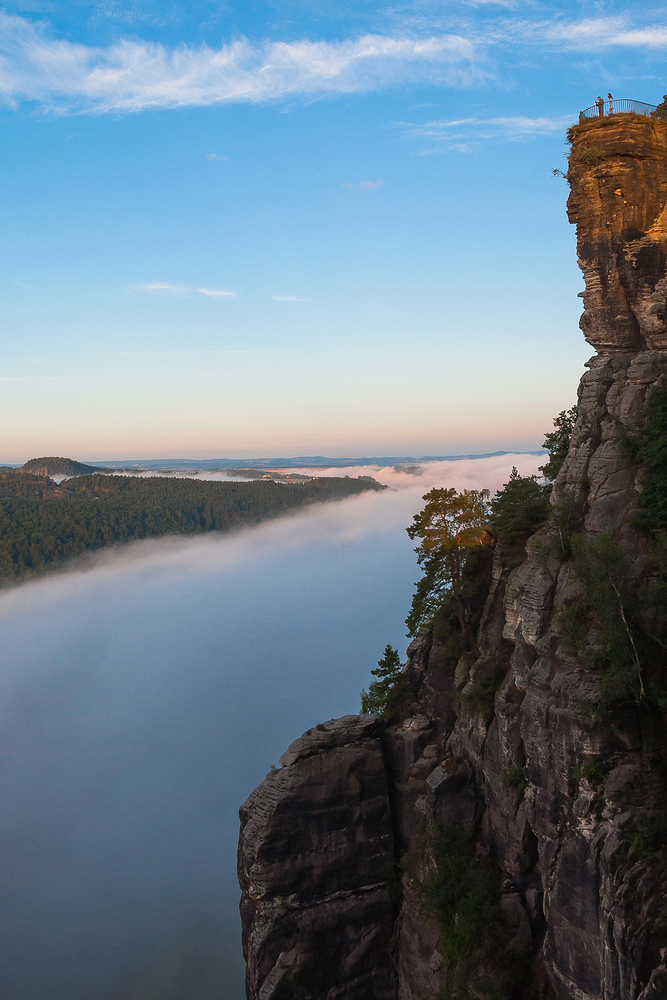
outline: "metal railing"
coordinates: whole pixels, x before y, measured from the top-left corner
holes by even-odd
[[[632,113],[667,120],[667,108],[662,106],[657,107],[653,105],[642,102],[626,99],[614,99],[605,101],[601,101],[579,113],[579,123],[587,119],[608,116],[614,114]]]

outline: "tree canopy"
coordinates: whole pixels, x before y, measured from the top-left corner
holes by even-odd
[[[459,615],[464,626],[461,599],[463,595],[463,569],[470,551],[483,546],[493,544],[493,538],[487,529],[489,514],[489,491],[463,490],[460,494],[453,488],[434,488],[422,498],[427,502],[422,511],[413,517],[413,524],[406,529],[411,539],[420,538],[422,543],[416,549],[419,564],[424,570],[424,575],[417,584],[410,614],[406,620],[410,635],[416,635],[420,629],[439,609],[446,595],[451,596],[459,609]]]
[[[567,410],[561,411],[553,421],[555,430],[545,435],[543,446],[549,453],[549,460],[539,470],[550,483],[555,481],[568,453],[571,436],[577,416],[577,405]]]
[[[183,478],[151,477],[143,478],[94,474],[70,479],[58,485],[48,477],[15,472],[0,474],[0,583],[27,573],[44,571],[73,556],[135,539],[158,538],[168,534],[186,535],[225,530],[257,523],[309,504],[343,498],[371,489],[380,490],[385,488],[372,480],[335,477],[320,477],[301,483],[278,483],[271,481],[236,483],[204,482]]]
[[[514,466],[509,481],[495,495],[490,504],[490,525],[494,534],[504,548],[507,562],[513,564],[520,561],[526,540],[547,521],[549,510],[549,497],[550,487],[539,483],[536,476],[522,477]]]

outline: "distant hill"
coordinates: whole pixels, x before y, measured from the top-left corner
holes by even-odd
[[[25,463],[18,471],[41,476],[64,475],[70,476],[92,474],[103,470],[99,467],[84,464],[65,457],[42,457],[32,459]]]

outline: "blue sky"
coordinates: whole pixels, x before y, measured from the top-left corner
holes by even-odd
[[[667,18],[663,9],[602,3],[335,3],[38,2],[5,4],[0,19],[0,214],[3,236],[0,252],[0,461],[20,462],[35,454],[69,454],[80,459],[321,454],[436,454],[538,447],[553,415],[572,403],[588,349],[577,327],[582,285],[565,211],[566,183],[549,172],[563,163],[565,127],[602,92],[658,103],[666,87]]]

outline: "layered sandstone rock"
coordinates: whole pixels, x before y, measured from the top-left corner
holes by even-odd
[[[295,998],[363,1000],[370,997],[385,1000],[395,996],[393,967],[391,958],[392,904],[385,884],[393,868],[393,840],[385,763],[379,736],[383,725],[377,717],[348,716],[316,727],[294,742],[280,759],[281,768],[268,776],[241,808],[241,833],[239,845],[239,879],[243,893],[242,912],[244,951],[247,961],[247,995],[250,1000],[291,1000]]]
[[[665,252],[667,244],[667,122],[638,115],[613,115],[574,127],[568,173],[571,189],[568,207],[569,220],[577,225],[577,250],[586,285],[581,327],[586,338],[598,351],[656,349],[667,349],[667,329]]]
[[[657,830],[667,814],[665,727],[659,713],[631,705],[611,713],[594,714],[581,707],[595,701],[598,677],[558,636],[553,618],[581,594],[572,561],[564,558],[551,528],[529,540],[525,562],[511,572],[497,551],[485,584],[486,602],[469,610],[481,652],[501,664],[505,674],[490,711],[481,713],[465,701],[475,663],[471,653],[454,660],[437,628],[411,644],[406,669],[418,699],[417,715],[384,732],[382,753],[376,723],[357,722],[364,734],[336,747],[325,740],[348,740],[345,719],[339,737],[306,736],[307,757],[288,756],[285,772],[268,779],[245,804],[241,854],[250,998],[289,997],[430,1000],[448,983],[447,958],[436,927],[425,917],[408,874],[400,914],[395,922],[380,874],[391,852],[389,802],[391,806],[396,858],[415,847],[426,822],[466,830],[498,868],[503,887],[498,920],[508,962],[492,986],[497,1000],[565,998],[580,1000],[667,1000],[667,894],[664,869],[650,852],[629,851],[641,830]],[[667,124],[633,115],[617,115],[573,128],[568,211],[577,228],[579,258],[586,284],[582,330],[597,352],[580,384],[578,414],[568,456],[553,490],[552,502],[578,511],[578,529],[591,538],[605,531],[621,545],[635,583],[654,570],[648,540],[632,519],[643,481],[641,469],[619,442],[619,427],[631,434],[641,430],[646,396],[667,372]],[[363,952],[348,987],[337,972],[355,940]],[[644,623],[659,648],[667,646],[665,624],[655,615]],[[289,969],[296,969],[300,992],[274,989],[273,982],[286,982]],[[372,781],[353,782],[343,750]],[[510,787],[505,777],[520,769],[527,787]],[[597,760],[605,767],[580,778],[582,763]],[[351,911],[336,909],[341,890]]]

